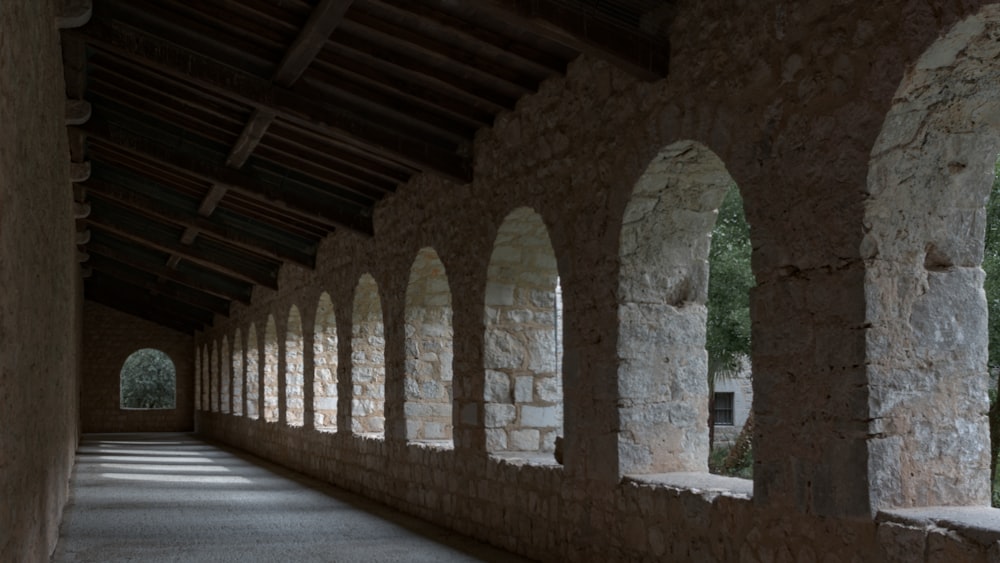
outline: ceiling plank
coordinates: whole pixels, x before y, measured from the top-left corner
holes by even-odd
[[[147,229],[139,233],[131,226],[113,217],[104,209],[105,213],[93,213],[88,219],[89,226],[142,246],[155,250],[178,256],[204,268],[241,281],[277,289],[276,270],[266,271],[238,267],[223,258],[211,254],[194,246],[185,245],[172,238],[158,235],[153,229]]]
[[[108,276],[144,289],[155,295],[162,295],[168,298],[202,309],[228,317],[230,313],[229,308],[229,301],[183,286],[171,283],[160,283],[148,278],[138,271],[108,258],[95,254],[88,262],[88,266]]]
[[[295,192],[278,190],[261,182],[256,176],[221,165],[213,164],[112,126],[102,119],[92,118],[83,128],[92,137],[113,145],[117,148],[170,168],[178,169],[209,183],[225,184],[229,189],[251,198],[332,227],[344,227],[368,235],[374,234],[370,218],[345,211],[336,206],[324,203]]]
[[[160,72],[195,83],[211,91],[257,108],[273,111],[279,116],[300,126],[335,136],[346,136],[361,142],[373,150],[385,153],[420,170],[434,172],[464,184],[471,181],[471,160],[428,143],[424,140],[407,137],[369,122],[348,111],[327,105],[271,83],[254,75],[240,71],[166,41],[150,36],[120,23],[97,21],[88,26],[83,33],[89,43],[130,58]]]
[[[206,276],[191,274],[167,267],[163,264],[156,264],[134,256],[130,253],[93,240],[86,246],[89,253],[103,256],[137,269],[175,282],[193,289],[229,300],[235,300],[245,304],[250,304],[250,292],[251,286],[246,286],[246,290],[242,292],[223,287],[223,284],[210,281],[206,281]]]
[[[91,298],[96,296],[113,298],[117,303],[126,307],[130,310],[150,315],[154,319],[177,322],[179,324],[186,324],[200,328],[213,322],[215,313],[186,305],[175,300],[161,296],[152,296],[142,288],[98,273],[91,278],[94,283],[88,283],[86,289],[86,296]]]
[[[140,318],[182,333],[191,334],[205,327],[185,319],[179,319],[172,315],[151,312],[147,308],[128,301],[124,301],[112,291],[101,289],[89,280],[85,287],[85,299],[108,307],[129,315]]]

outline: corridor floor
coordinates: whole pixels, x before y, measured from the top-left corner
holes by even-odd
[[[53,562],[256,562],[467,562],[474,561],[521,562],[521,558],[394,511],[338,489],[244,455],[224,450],[185,434],[110,434],[84,436],[78,451],[70,502],[66,509]]]

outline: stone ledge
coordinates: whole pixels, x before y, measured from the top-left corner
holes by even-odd
[[[496,461],[513,465],[525,465],[562,468],[562,466],[556,461],[552,452],[507,451],[500,452],[490,452],[489,457]]]
[[[753,494],[753,482],[746,479],[722,476],[704,472],[677,472],[671,473],[628,475],[623,476],[623,483],[633,483],[641,485],[652,485],[696,493],[713,493],[735,498],[750,499]]]
[[[1000,541],[1000,510],[985,506],[933,506],[913,508],[885,510],[879,512],[876,517],[876,524],[891,523],[923,528],[936,527],[956,532],[961,536],[983,546],[988,546]]]

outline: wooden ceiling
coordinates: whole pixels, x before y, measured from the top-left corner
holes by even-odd
[[[62,30],[68,127],[86,298],[191,334],[211,323],[215,314],[227,315],[232,301],[248,303],[254,286],[277,288],[278,270],[286,261],[314,268],[318,242],[337,228],[372,236],[372,207],[418,173],[436,174],[461,184],[472,181],[473,135],[549,78],[564,73],[568,63],[584,52],[607,60],[647,81],[666,77],[669,49],[665,37],[644,30],[662,27],[667,2],[657,0],[91,0],[63,0],[74,13],[61,20],[87,24]]]

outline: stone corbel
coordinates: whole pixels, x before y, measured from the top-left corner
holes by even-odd
[[[74,183],[87,181],[90,177],[91,171],[91,165],[89,161],[84,162],[70,162],[70,181]]]
[[[65,109],[65,118],[67,126],[83,125],[88,121],[92,113],[92,108],[90,103],[85,100],[67,99]]]
[[[90,20],[93,10],[92,0],[60,0],[59,13],[56,19],[59,29],[67,29],[81,27],[87,24]]]

